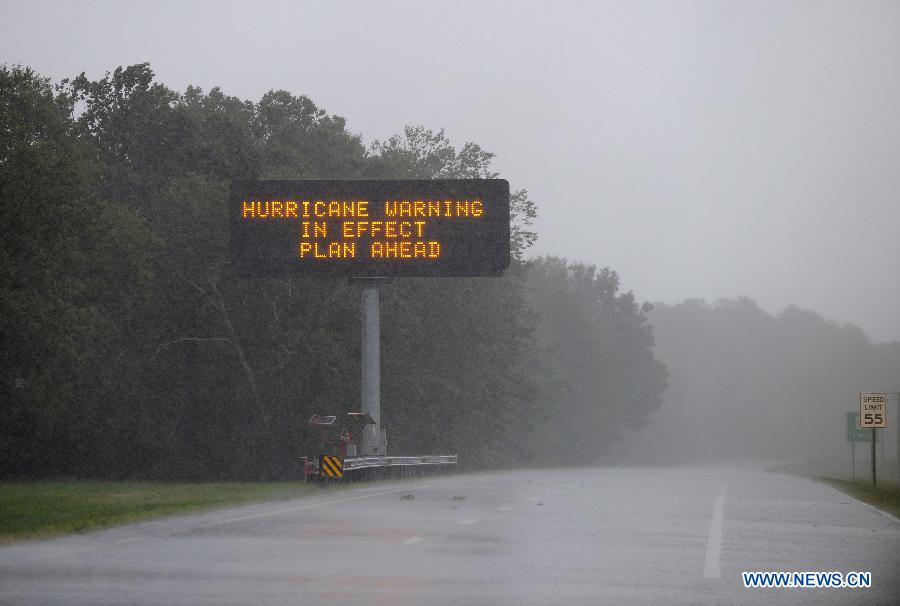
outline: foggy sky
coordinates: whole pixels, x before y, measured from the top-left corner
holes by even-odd
[[[501,2],[153,2],[26,2],[3,0],[0,24],[0,62],[24,64],[55,80],[82,72],[95,79],[120,65],[150,61],[159,81],[181,92],[189,83],[254,100],[275,87],[306,95],[328,111],[348,118],[348,127],[369,142],[400,132],[406,123],[442,128],[457,146],[470,140],[497,154],[495,167],[516,189],[527,188],[539,205],[537,254],[553,254],[614,268],[639,299],[675,303],[689,296],[708,299],[748,295],[773,312],[793,303],[835,320],[859,324],[873,340],[900,339],[900,2],[619,2],[582,4]]]

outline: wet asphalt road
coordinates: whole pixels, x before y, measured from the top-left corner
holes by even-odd
[[[315,497],[265,503],[139,524],[110,530],[0,548],[0,604],[369,604],[732,604],[900,604],[900,523],[826,486],[794,477],[758,472],[676,468],[603,468],[465,475],[397,483],[384,483],[346,490],[325,490]],[[744,571],[872,571],[872,589],[744,589],[740,574]]]

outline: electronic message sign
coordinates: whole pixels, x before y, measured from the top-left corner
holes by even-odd
[[[232,265],[243,273],[252,275],[307,274],[335,274],[364,277],[441,276],[499,276],[510,263],[510,228],[509,183],[500,179],[445,179],[441,180],[375,180],[235,181],[232,185],[230,204]]]

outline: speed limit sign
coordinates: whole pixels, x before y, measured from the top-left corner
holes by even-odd
[[[886,409],[887,395],[883,393],[859,393],[859,400],[860,409],[859,422],[859,428],[886,428]]]

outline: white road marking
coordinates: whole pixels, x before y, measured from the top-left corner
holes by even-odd
[[[405,540],[404,539],[403,544],[410,545],[412,545],[420,542],[426,540],[422,537],[417,536]]]
[[[472,524],[478,520],[476,519],[467,519],[459,522],[458,521],[458,525],[468,525]]]
[[[511,511],[513,508],[509,506],[506,506],[498,508],[498,511],[503,511],[503,512],[507,511]]]
[[[725,489],[723,487],[715,501],[710,525],[708,533],[708,538],[705,555],[703,574],[705,578],[721,578],[720,560],[723,522],[724,518]]]

